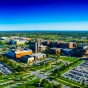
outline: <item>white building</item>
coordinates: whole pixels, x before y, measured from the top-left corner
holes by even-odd
[[[34,56],[35,60],[38,59],[47,57],[46,56],[46,54],[42,53],[36,53],[31,55]]]

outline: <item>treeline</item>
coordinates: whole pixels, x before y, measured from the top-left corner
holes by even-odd
[[[75,38],[79,38],[84,36],[88,37],[88,31],[8,31],[6,32],[5,30],[4,32],[0,32],[0,37],[7,36],[7,37],[14,36],[18,36],[22,37],[23,36],[34,37],[38,36],[36,37],[43,35],[57,35],[62,37],[71,36]]]

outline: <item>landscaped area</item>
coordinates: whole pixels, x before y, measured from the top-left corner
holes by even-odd
[[[66,57],[60,57],[60,59],[66,61],[73,62],[77,60],[77,58],[68,56]]]
[[[55,68],[54,72],[52,72],[51,77],[55,80],[61,83],[71,87],[76,86],[78,87],[83,86],[79,83],[76,83],[76,82],[65,78],[61,76],[63,74],[76,66],[77,66],[83,62],[83,60],[78,60],[78,62],[77,60],[75,64],[75,62],[68,64],[70,65],[64,66],[65,65],[61,66],[64,68],[56,69]]]

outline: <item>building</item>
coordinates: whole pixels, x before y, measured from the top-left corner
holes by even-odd
[[[37,40],[33,42],[29,42],[29,45],[30,49],[31,49],[36,53],[41,51],[45,49],[41,44],[42,44],[43,40],[44,39],[37,39]]]
[[[76,43],[70,42],[66,43],[66,42],[62,43],[59,43],[58,46],[60,48],[72,48],[76,47]]]
[[[6,37],[0,37],[0,40],[5,40],[9,38]]]
[[[16,41],[14,40],[10,40],[9,44],[14,45],[12,44],[16,44]]]
[[[47,47],[48,46],[40,45],[39,48],[39,52],[45,51]]]
[[[16,39],[20,39],[20,37],[18,36],[10,36],[11,41],[12,40]]]
[[[40,46],[44,40],[42,39],[37,39],[37,41],[39,44]]]
[[[76,43],[72,42],[67,42],[57,41],[53,42],[49,41],[43,41],[42,44],[47,46],[51,48],[55,47],[60,48],[73,48],[77,46]]]
[[[30,41],[32,39],[30,38],[22,38],[25,40]]]
[[[24,63],[29,63],[34,61],[34,57],[29,55],[26,55],[21,57],[21,61],[26,62]]]
[[[24,40],[20,40],[14,39],[16,40],[10,40],[10,42],[8,42],[12,45],[15,44],[19,45],[20,44],[25,44],[26,41]]]
[[[42,45],[49,46],[50,42],[49,40],[46,40],[41,43],[44,44]]]
[[[88,55],[88,50],[87,46],[79,46],[77,47],[72,50],[73,55],[76,56],[80,56],[80,57],[84,55]]]
[[[88,44],[86,43],[82,43],[78,46],[83,49],[88,49]]]
[[[61,52],[61,48],[50,48],[48,51],[48,53],[53,54],[60,54]]]
[[[46,56],[46,54],[42,53],[36,53],[31,55],[33,56],[35,60],[37,60],[41,58],[45,58]]]
[[[85,53],[85,55],[88,55],[88,50],[86,50]]]
[[[71,55],[72,53],[72,49],[62,49],[62,53],[66,55]]]
[[[81,44],[80,44],[79,48],[85,50],[85,51],[84,55],[88,55],[88,44],[84,43],[83,43]]]
[[[53,48],[54,47],[58,47],[58,42],[50,42],[48,46]]]
[[[0,51],[4,49],[4,45],[0,45]]]
[[[37,42],[29,42],[29,48],[33,50],[33,52],[36,52],[34,53],[39,52],[39,43]]]
[[[21,44],[25,44],[26,41],[24,40],[16,40],[16,44],[18,45]]]
[[[21,58],[23,56],[31,54],[30,55],[32,54],[32,50],[12,50],[8,52],[8,55],[14,58]]]

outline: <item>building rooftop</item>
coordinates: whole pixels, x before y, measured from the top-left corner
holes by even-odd
[[[24,52],[33,51],[30,49],[26,50],[12,50],[11,52],[19,53]]]
[[[0,48],[4,48],[4,45],[0,45]]]
[[[32,54],[32,56],[41,56],[46,54],[43,53],[34,53],[36,54]]]
[[[58,48],[54,47],[56,48],[49,48],[55,50],[59,50],[63,48]]]
[[[41,47],[48,47],[44,45],[43,45],[38,46]]]
[[[21,57],[28,58],[33,57],[29,55],[26,55]]]

